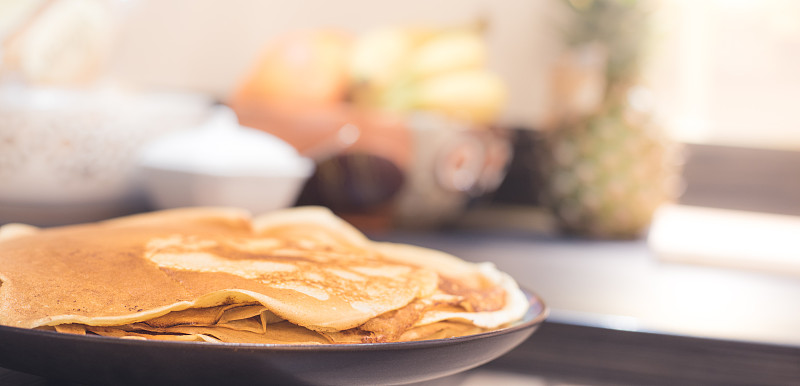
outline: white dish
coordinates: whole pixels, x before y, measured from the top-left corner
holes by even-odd
[[[154,206],[161,209],[191,206],[232,206],[244,208],[256,214],[293,205],[305,182],[313,174],[314,162],[310,159],[300,156],[296,150],[284,141],[268,133],[238,125],[235,114],[225,107],[219,107],[210,121],[198,128],[174,133],[147,146],[142,152],[140,163],[145,188]]]
[[[99,220],[124,214],[132,209],[141,198],[136,173],[136,161],[139,150],[149,141],[171,131],[193,126],[207,118],[211,100],[203,95],[175,93],[135,93],[109,87],[77,89],[39,88],[6,85],[0,87],[0,192],[0,222],[23,222],[39,225],[56,225]]]

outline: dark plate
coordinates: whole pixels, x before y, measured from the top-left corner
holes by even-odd
[[[0,366],[45,377],[91,385],[156,385],[210,384],[227,385],[241,384],[254,385],[272,384],[325,385],[368,385],[412,383],[435,379],[470,369],[490,361],[508,352],[529,337],[546,317],[547,309],[542,300],[527,292],[531,307],[522,321],[507,328],[463,337],[413,342],[318,346],[296,345],[222,344],[189,342],[142,341],[96,336],[83,336],[36,330],[0,326]]]

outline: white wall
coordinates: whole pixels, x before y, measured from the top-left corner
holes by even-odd
[[[268,40],[285,31],[323,26],[344,28],[356,32],[388,24],[413,23],[432,23],[457,24],[484,17],[491,23],[487,37],[491,54],[490,67],[500,73],[510,85],[510,100],[504,120],[514,124],[539,125],[547,112],[548,76],[552,61],[558,51],[556,22],[559,18],[559,8],[554,0],[414,0],[392,1],[348,0],[330,1],[318,0],[297,2],[268,0],[142,0],[126,3],[126,26],[121,32],[114,70],[119,78],[137,85],[187,89],[211,93],[224,98],[253,63]]]
[[[658,47],[652,66],[654,86],[659,95],[659,105],[666,123],[678,138],[691,142],[800,150],[800,1],[792,0],[671,0],[665,1],[660,13],[661,35],[657,39]]]
[[[506,123],[542,127],[551,103],[548,90],[552,66],[561,49],[558,42],[564,13],[560,0],[413,0],[391,1],[350,0],[326,1],[228,0],[126,0],[128,26],[122,32],[114,68],[121,79],[145,86],[174,87],[207,92],[223,98],[253,62],[269,39],[284,31],[325,26],[340,27],[356,32],[387,24],[410,23],[432,23],[455,24],[485,17],[491,22],[487,37],[491,54],[490,66],[504,77],[510,86],[511,97],[505,116]],[[651,70],[659,109],[667,127],[679,139],[692,142],[800,149],[800,0],[659,0],[659,30]]]

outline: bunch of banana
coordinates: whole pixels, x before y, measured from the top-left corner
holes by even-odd
[[[435,112],[476,124],[488,124],[496,119],[506,100],[506,87],[502,80],[495,74],[486,69],[487,51],[480,27],[457,27],[441,29],[406,27],[386,27],[363,34],[357,38],[353,48],[350,68],[353,85],[351,92],[351,101],[358,106],[404,113],[419,110]]]

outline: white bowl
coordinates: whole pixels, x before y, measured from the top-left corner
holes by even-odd
[[[207,118],[211,100],[204,95],[171,93],[131,93],[109,88],[78,89],[35,88],[5,85],[0,87],[0,223],[23,222],[39,225],[54,225],[103,219],[135,210],[141,198],[136,173],[137,152],[149,141],[171,131],[193,126]]]
[[[234,113],[226,108],[220,106],[211,120],[201,127],[171,134],[149,145],[143,150],[140,160],[141,169],[145,187],[152,204],[159,209],[194,206],[232,206],[246,209],[256,214],[290,206],[294,204],[305,182],[313,174],[314,162],[310,159],[300,156],[294,148],[279,138],[260,130],[239,126]]]
[[[300,192],[307,177],[302,175],[282,176],[217,175],[199,172],[193,172],[148,166],[143,166],[145,182],[150,200],[156,208],[163,209],[193,206],[228,206],[244,208],[255,214],[261,213],[292,206]]]

